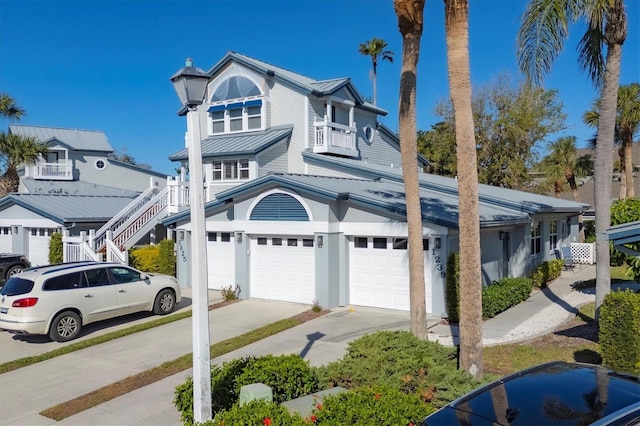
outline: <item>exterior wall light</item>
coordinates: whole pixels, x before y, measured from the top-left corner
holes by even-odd
[[[317,246],[318,248],[322,248],[323,246],[323,237],[324,236],[321,235],[317,236]]]
[[[434,248],[436,249],[440,249],[441,247],[441,239],[440,237],[436,237],[434,240]]]
[[[243,243],[242,242],[242,234],[241,232],[237,232],[235,235],[236,241],[239,244]]]

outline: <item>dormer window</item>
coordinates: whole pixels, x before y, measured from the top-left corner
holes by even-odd
[[[211,88],[213,93],[210,99],[211,105],[208,110],[211,119],[209,128],[210,134],[232,133],[263,129],[263,107],[262,94],[258,86],[250,78],[235,75],[223,80],[216,86]]]
[[[227,104],[213,105],[208,109],[211,119],[211,126],[210,130],[212,134],[228,133],[254,130],[258,130],[262,128],[262,100],[256,99],[243,102],[234,102]]]

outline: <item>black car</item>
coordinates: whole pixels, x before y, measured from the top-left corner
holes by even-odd
[[[12,276],[21,272],[25,269],[31,267],[31,264],[25,255],[20,254],[0,253],[0,284],[2,284],[6,281]]]
[[[600,366],[580,363],[550,362],[508,376],[477,389],[458,399],[425,418],[422,426],[483,425],[616,425],[623,426],[640,425],[640,377],[617,373]]]

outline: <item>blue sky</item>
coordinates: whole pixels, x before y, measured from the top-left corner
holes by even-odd
[[[0,0],[0,92],[9,93],[28,112],[21,124],[104,131],[115,149],[123,151],[160,172],[173,174],[176,166],[167,157],[184,147],[185,119],[175,115],[180,103],[169,81],[170,76],[184,65],[185,58],[192,57],[196,66],[207,70],[228,51],[235,51],[316,79],[350,77],[364,97],[372,97],[371,59],[358,53],[359,44],[374,37],[383,38],[395,55],[394,63],[382,62],[378,69],[378,105],[390,113],[381,120],[391,128],[397,130],[398,92],[402,45],[392,0],[137,0]],[[470,49],[472,82],[478,87],[506,72],[519,79],[515,56],[515,36],[526,0],[470,0]],[[418,130],[427,130],[439,120],[433,113],[434,105],[448,96],[448,88],[442,0],[427,0],[425,11],[425,26],[421,44],[417,100]],[[575,135],[581,147],[594,132],[582,125],[581,116],[597,95],[586,75],[580,72],[576,62],[576,46],[583,30],[579,25],[570,29],[571,36],[545,82],[545,87],[558,90],[568,116],[566,135]],[[627,0],[629,24],[627,41],[623,48],[621,85],[640,80],[640,1]],[[9,123],[0,121],[1,130],[6,130]]]

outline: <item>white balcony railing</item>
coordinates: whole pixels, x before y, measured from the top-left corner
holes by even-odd
[[[31,166],[33,170],[33,179],[60,180],[73,180],[72,164],[70,160],[61,160],[56,163],[51,163],[39,162]]]
[[[349,126],[331,122],[325,119],[324,121],[314,123],[315,131],[315,143],[313,149],[313,153],[331,153],[355,157],[359,156],[356,144],[356,137],[357,129],[354,122],[353,126]]]

